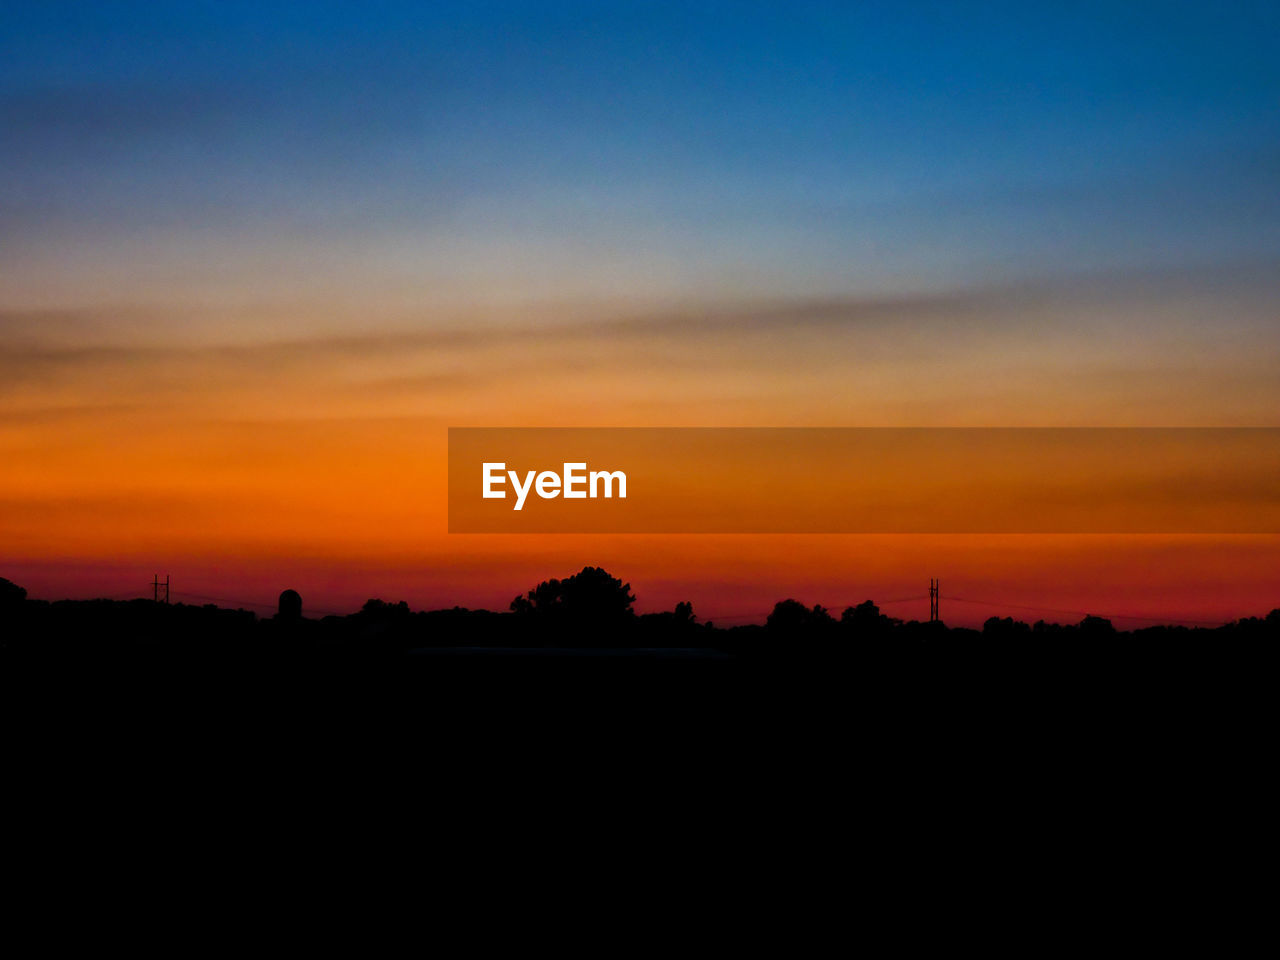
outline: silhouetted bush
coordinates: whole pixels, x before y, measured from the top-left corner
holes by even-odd
[[[1012,639],[1026,637],[1031,637],[1032,629],[1027,623],[1008,617],[1002,618],[993,616],[984,621],[983,630],[984,637],[991,639]]]
[[[20,604],[25,601],[27,594],[26,589],[19,586],[4,578],[0,578],[0,608]]]
[[[587,566],[578,573],[564,579],[544,581],[524,595],[515,597],[510,604],[511,611],[524,617],[531,617],[550,625],[580,627],[590,625],[602,627],[617,627],[634,617],[633,605],[635,598],[630,592],[630,586],[601,568]]]

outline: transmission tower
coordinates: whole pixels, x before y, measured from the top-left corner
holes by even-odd
[[[169,586],[170,578],[167,574],[165,581],[161,582],[156,574],[153,580],[153,598],[155,602],[169,604]],[[163,589],[163,600],[160,596]]]
[[[939,601],[940,597],[939,582],[937,579],[931,577],[929,589],[930,609],[930,622],[936,622],[940,620],[939,611]]]

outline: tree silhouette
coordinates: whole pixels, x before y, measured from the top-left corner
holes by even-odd
[[[847,607],[843,612],[840,619],[842,626],[851,629],[859,634],[876,634],[885,632],[901,624],[901,620],[884,615],[873,601],[867,600],[853,607]]]
[[[803,632],[832,626],[835,622],[828,611],[820,605],[815,605],[812,609],[797,600],[789,598],[778,602],[766,620],[766,628],[772,631],[781,632],[796,631]]]
[[[369,599],[364,603],[359,615],[366,618],[375,619],[387,619],[404,618],[410,615],[409,605],[405,600],[397,603],[392,603],[378,599]]]
[[[1109,637],[1114,635],[1116,631],[1111,621],[1102,617],[1088,615],[1080,622],[1079,627],[1081,634],[1088,637]]]
[[[0,607],[3,607],[20,604],[27,598],[27,590],[4,578],[0,578]]]
[[[983,627],[984,637],[1000,639],[1011,639],[1030,635],[1032,631],[1031,625],[1021,621],[1017,621],[1010,617],[1004,617],[992,616],[985,621]]]
[[[633,605],[635,598],[630,592],[630,584],[612,576],[602,568],[588,566],[578,573],[561,580],[553,579],[539,583],[535,588],[513,599],[510,606],[512,612],[547,622],[579,625],[592,624],[603,626],[617,625],[634,617]]]

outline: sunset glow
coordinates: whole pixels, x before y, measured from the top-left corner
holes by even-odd
[[[467,535],[447,533],[447,429],[452,426],[1280,426],[1280,111],[1280,22],[1264,8],[1213,14],[1174,4],[1157,22],[1098,3],[1051,15],[1014,5],[982,29],[962,4],[926,15],[884,5],[754,11],[614,5],[307,5],[285,15],[234,3],[173,9],[28,4],[0,29],[0,573],[41,598],[146,595],[152,575],[172,575],[177,598],[272,605],[283,587],[299,589],[310,611],[350,612],[368,597],[499,609],[539,580],[599,564],[630,583],[643,611],[691,600],[699,617],[747,623],[786,595],[836,608],[872,597],[894,616],[924,618],[928,578],[941,578],[948,623],[977,624],[994,613],[1066,621],[1083,612],[1219,622],[1280,607],[1280,537],[1207,535]]]

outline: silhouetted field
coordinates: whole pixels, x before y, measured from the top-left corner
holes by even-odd
[[[10,584],[2,607],[4,679],[10,703],[34,698],[64,717],[124,718],[139,704],[217,728],[301,715],[320,725],[344,716],[354,726],[382,723],[399,730],[421,723],[444,723],[461,736],[519,717],[521,731],[545,724],[606,720],[620,730],[726,724],[729,732],[746,730],[777,712],[779,722],[826,713],[834,715],[832,730],[850,723],[861,732],[989,723],[997,736],[1013,736],[1032,719],[1044,729],[1096,727],[1108,718],[1180,724],[1195,716],[1216,724],[1259,705],[1250,689],[1271,682],[1280,611],[1211,629],[1161,626],[1125,632],[1094,616],[1070,626],[992,618],[981,631],[884,617],[871,601],[834,615],[787,599],[777,604],[765,625],[724,629],[699,622],[687,603],[668,613],[633,615],[629,586],[592,567],[568,578],[548,581],[513,601],[507,613],[457,608],[413,613],[406,604],[370,600],[358,614],[309,619],[291,605],[270,619],[242,610],[147,601],[32,601]]]
[[[1122,633],[1096,617],[1070,627],[993,619],[980,631],[889,619],[867,603],[836,616],[790,601],[777,604],[766,625],[720,629],[699,623],[685,604],[666,614],[635,616],[626,586],[602,573],[541,585],[501,613],[458,609],[420,612],[374,600],[350,617],[260,616],[245,611],[142,601],[36,602],[7,589],[0,607],[0,692],[11,782],[11,821],[76,825],[76,836],[116,835],[123,825],[152,840],[198,828],[255,837],[282,828],[306,831],[307,845],[322,841],[336,823],[348,832],[416,822],[435,844],[481,836],[526,840],[544,823],[616,840],[650,825],[667,843],[718,844],[722,865],[795,849],[874,853],[895,883],[914,883],[914,860],[962,848],[962,862],[984,863],[998,835],[1002,857],[1025,857],[1022,837],[1034,835],[1060,858],[1142,847],[1147,865],[1187,861],[1185,823],[1212,802],[1222,831],[1233,829],[1225,810],[1254,802],[1268,777],[1280,611],[1210,630],[1163,626]]]

